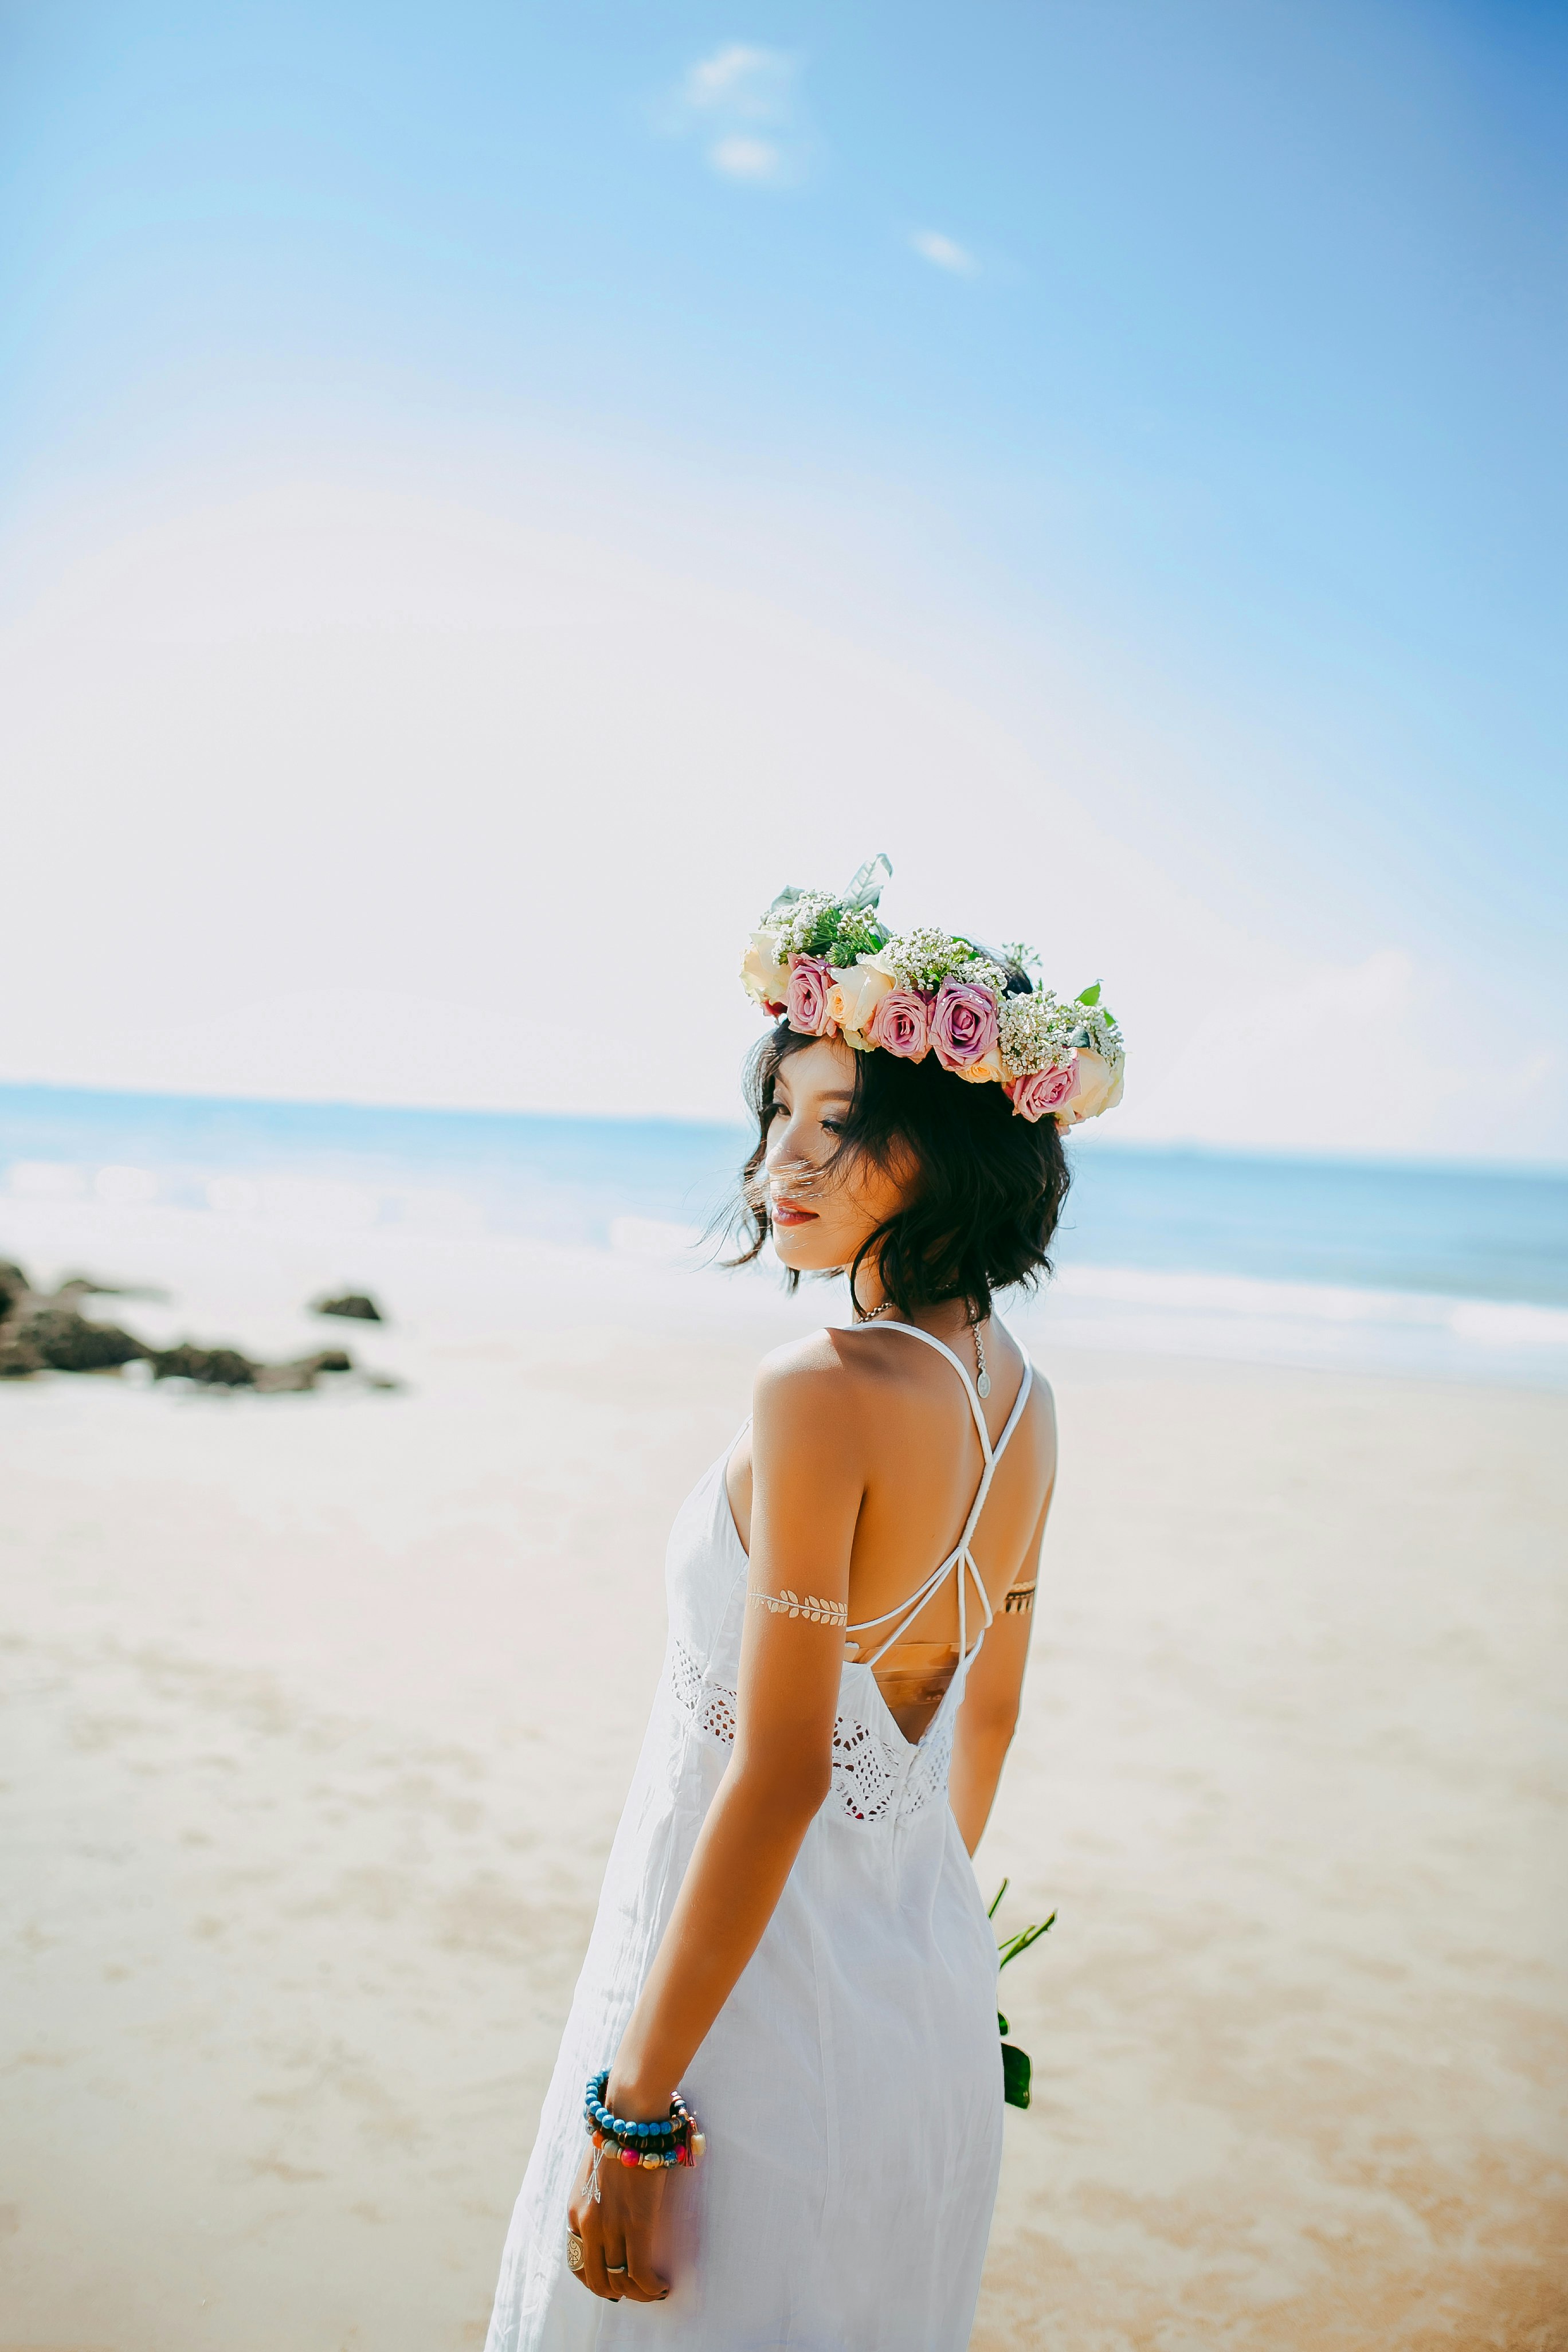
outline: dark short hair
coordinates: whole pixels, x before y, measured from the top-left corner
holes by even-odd
[[[994,1290],[1034,1286],[1051,1270],[1047,1252],[1071,1181],[1061,1135],[1051,1116],[1034,1123],[1018,1115],[997,1082],[968,1083],[942,1068],[933,1053],[918,1062],[879,1049],[854,1054],[855,1090],[834,1160],[858,1154],[885,1168],[902,1151],[912,1157],[917,1171],[910,1200],[862,1243],[850,1269],[852,1278],[868,1255],[878,1252],[883,1285],[902,1315],[953,1298],[972,1299],[985,1314]],[[746,1070],[746,1097],[758,1123],[758,1137],[744,1164],[732,1223],[743,1244],[732,1265],[749,1264],[759,1255],[772,1231],[765,1191],[760,1183],[779,1071],[792,1055],[819,1041],[781,1022],[753,1049]],[[799,1275],[788,1269],[789,1287],[795,1287]]]

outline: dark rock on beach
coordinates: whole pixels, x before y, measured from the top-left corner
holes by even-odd
[[[331,1349],[283,1365],[257,1367],[254,1384],[262,1392],[299,1392],[313,1388],[320,1375],[346,1373],[353,1370],[353,1360],[346,1350]]]
[[[16,1334],[22,1344],[36,1349],[46,1367],[58,1370],[81,1372],[117,1369],[128,1362],[147,1358],[151,1352],[144,1343],[118,1327],[89,1321],[74,1307],[51,1304],[20,1318]]]
[[[181,1378],[204,1385],[232,1388],[254,1386],[261,1367],[235,1349],[226,1348],[205,1349],[184,1341],[169,1349],[148,1351],[155,1380]]]
[[[346,1293],[335,1297],[324,1297],[312,1302],[309,1311],[318,1315],[375,1322],[385,1320],[374,1300],[364,1294]]]
[[[53,1294],[36,1294],[22,1269],[12,1262],[0,1262],[0,1378],[26,1377],[44,1369],[86,1373],[116,1369],[150,1354],[144,1343],[118,1327],[89,1321],[80,1314],[77,1301],[91,1287],[80,1279]]]
[[[43,1355],[30,1340],[14,1325],[0,1328],[0,1380],[26,1378],[46,1368]]]
[[[79,1301],[88,1296],[109,1293],[110,1286],[84,1276],[75,1276],[50,1294],[35,1293],[21,1267],[0,1260],[0,1380],[27,1378],[43,1371],[91,1372],[117,1370],[131,1362],[146,1361],[155,1381],[183,1380],[205,1388],[286,1393],[312,1391],[323,1376],[353,1374],[353,1358],[342,1348],[327,1349],[283,1364],[265,1364],[231,1347],[203,1347],[186,1340],[163,1349],[153,1348],[119,1327],[89,1319],[80,1313]],[[331,1310],[381,1320],[371,1300],[350,1300]],[[363,1384],[384,1391],[398,1384],[384,1376],[364,1375]]]
[[[234,1388],[251,1387],[262,1393],[302,1392],[314,1388],[321,1375],[349,1373],[354,1369],[351,1356],[343,1349],[322,1350],[302,1359],[274,1365],[255,1361],[230,1348],[204,1349],[184,1342],[172,1349],[150,1353],[155,1379],[182,1378],[204,1386]]]

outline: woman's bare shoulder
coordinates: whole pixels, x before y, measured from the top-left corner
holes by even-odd
[[[876,1378],[877,1363],[856,1332],[826,1326],[773,1349],[759,1362],[753,1382],[753,1415],[808,1426],[813,1421],[841,1427]]]
[[[758,1366],[754,1381],[752,1412],[753,1461],[770,1465],[774,1474],[793,1466],[808,1474],[820,1497],[839,1483],[853,1488],[863,1476],[869,1423],[864,1370],[854,1360],[852,1335],[827,1328],[773,1349]],[[841,1344],[847,1337],[852,1342],[847,1350]]]

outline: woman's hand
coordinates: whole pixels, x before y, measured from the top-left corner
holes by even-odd
[[[654,2238],[665,2194],[667,2168],[631,2168],[621,2163],[615,2146],[605,2146],[598,2172],[598,2198],[594,2195],[593,2167],[597,2151],[589,2144],[568,2210],[568,2227],[582,2242],[584,2266],[576,2274],[591,2293],[611,2301],[662,2302],[669,2292],[668,2283],[658,2273],[652,2258]]]

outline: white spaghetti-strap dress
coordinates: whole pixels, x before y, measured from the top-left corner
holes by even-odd
[[[676,1517],[666,1561],[669,1629],[666,1662],[504,2254],[486,2352],[607,2352],[626,2346],[725,2352],[959,2352],[969,2341],[1001,2159],[1003,2097],[993,1933],[946,1792],[955,1714],[984,1631],[964,1646],[971,1584],[985,1624],[992,1613],[970,1549],[996,1465],[1025,1410],[1031,1369],[994,1449],[969,1372],[952,1350],[911,1325],[882,1324],[939,1349],[963,1379],[980,1440],[982,1475],[960,1543],[900,1609],[889,1648],[950,1575],[958,1582],[961,1663],[920,1743],[904,1738],[880,1695],[868,1657],[843,1666],[830,1794],[814,1821],[763,1937],[682,2081],[709,2143],[702,2166],[669,2175],[663,2268],[673,2292],[658,2305],[594,2298],[565,2266],[566,2209],[585,2145],[583,2107],[586,2078],[612,2061],[661,1937],[732,1743],[748,1565],[727,1501],[724,1455],[705,1474]]]

